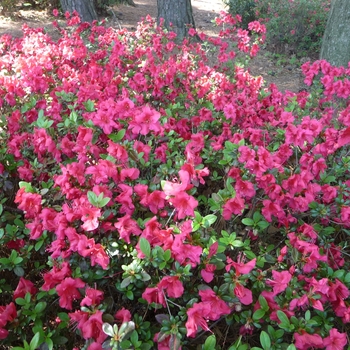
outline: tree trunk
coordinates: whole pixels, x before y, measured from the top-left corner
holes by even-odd
[[[177,41],[182,41],[184,37],[188,37],[188,30],[195,27],[192,10],[191,0],[157,0],[157,7],[158,11],[157,20],[158,24],[160,23],[160,19],[163,18],[164,20],[164,26],[170,31],[174,31],[177,35]]]
[[[350,60],[350,0],[333,0],[332,3],[328,19],[324,35],[320,54],[320,58],[328,61],[333,65],[347,67]]]
[[[97,14],[94,5],[93,0],[60,0],[61,5],[64,12],[68,11],[68,12],[72,13],[74,10],[78,12],[83,23],[84,22],[90,22],[90,24],[93,20],[97,20]]]

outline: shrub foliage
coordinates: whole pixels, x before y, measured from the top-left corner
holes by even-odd
[[[227,3],[231,14],[241,14],[243,23],[246,27],[250,21],[258,19],[267,26],[267,34],[266,43],[269,50],[276,53],[291,54],[295,54],[299,57],[314,57],[320,52],[323,34],[325,30],[330,4],[330,0],[271,0],[273,1],[261,0],[248,1],[242,0],[228,0]]]
[[[3,190],[0,194],[0,339],[2,346],[11,345],[16,349],[35,349],[39,346],[50,349],[186,349],[274,349],[343,348],[347,344],[350,318],[349,228],[350,224],[350,156],[349,69],[331,67],[326,61],[306,63],[303,68],[307,85],[319,78],[311,92],[281,94],[274,85],[264,87],[262,77],[253,77],[234,60],[236,48],[248,56],[255,56],[266,28],[257,22],[249,23],[249,31],[237,28],[237,19],[224,14],[216,23],[224,26],[219,38],[202,38],[208,45],[186,41],[179,46],[174,43],[174,35],[159,28],[148,18],[134,33],[81,23],[75,13],[67,20],[71,27],[59,28],[62,37],[55,42],[41,30],[24,27],[23,38],[14,39],[7,35],[0,37],[0,179]],[[207,56],[209,44],[218,63],[216,67],[209,66]]]

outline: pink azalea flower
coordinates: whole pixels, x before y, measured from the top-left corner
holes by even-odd
[[[120,324],[131,321],[131,315],[130,311],[126,309],[123,306],[123,308],[117,311],[114,317],[119,324]]]
[[[130,215],[126,214],[122,217],[117,219],[117,222],[113,224],[117,229],[119,233],[121,239],[124,239],[127,243],[131,242],[130,238],[131,234],[136,235],[140,235],[142,232],[138,225],[136,221],[132,219]]]
[[[216,269],[216,265],[212,264],[206,264],[204,268],[204,269],[201,270],[201,276],[206,283],[210,283],[213,280],[214,276],[214,272]]]
[[[294,334],[295,342],[295,347],[299,350],[306,350],[317,348],[319,349],[324,347],[323,341],[321,336],[317,334],[308,334],[304,330],[302,334],[296,333]]]
[[[81,295],[78,289],[80,288],[84,288],[85,287],[85,283],[79,278],[74,279],[70,277],[66,277],[61,283],[56,286],[56,290],[59,297],[59,303],[60,307],[70,310],[72,310],[72,302],[77,299],[81,299]]]
[[[99,225],[98,219],[100,218],[102,214],[100,209],[95,207],[88,207],[84,206],[86,207],[81,207],[81,219],[84,223],[81,227],[86,231],[92,231],[96,229]]]
[[[245,305],[249,305],[253,302],[252,291],[245,287],[239,283],[236,283],[236,285],[234,289],[234,293],[241,303]]]
[[[134,119],[130,122],[129,127],[135,135],[136,134],[146,135],[151,131],[156,134],[159,134],[162,128],[159,122],[160,117],[160,113],[154,109],[152,109],[148,106],[145,105],[135,114]]]
[[[221,299],[220,299],[212,289],[207,289],[203,290],[198,291],[202,301],[203,302],[208,303],[210,306],[211,310],[208,316],[209,319],[214,321],[219,319],[221,316],[230,314],[231,310],[229,306]]]
[[[256,264],[256,258],[253,259],[247,263],[243,263],[242,261],[236,262],[232,260],[232,259],[228,257],[227,260],[228,263],[225,268],[227,272],[233,267],[235,268],[237,276],[239,276],[242,274],[246,274],[250,273],[255,266]]]
[[[175,197],[171,198],[171,204],[176,208],[178,212],[177,217],[178,215],[178,219],[184,219],[186,216],[190,216],[194,217],[194,209],[198,206],[198,202],[194,197],[189,195],[185,192],[179,192]]]
[[[236,194],[235,198],[230,199],[225,203],[223,207],[223,211],[222,215],[225,220],[230,220],[233,214],[234,215],[241,215],[245,207],[245,203],[243,199],[238,195]]]
[[[184,291],[183,283],[179,280],[179,276],[166,276],[162,278],[162,279],[157,285],[159,289],[163,289],[165,290],[167,295],[172,298],[177,298],[181,297]]]
[[[201,302],[199,303],[195,303],[192,307],[187,310],[187,313],[188,319],[185,325],[187,330],[187,337],[192,337],[192,338],[196,336],[198,328],[199,328],[205,331],[211,331],[208,326],[207,323],[207,319],[208,319],[211,312],[211,307],[209,303]]]
[[[180,170],[179,173],[178,172],[181,182],[182,183],[175,182],[165,181],[162,187],[163,190],[167,197],[168,196],[176,196],[178,193],[186,191],[192,188],[193,186],[190,182],[190,175],[187,171],[183,170]]]
[[[277,272],[279,271],[272,270],[272,274],[273,278],[272,280],[270,279],[266,281],[266,284],[273,287],[273,294],[276,295],[284,291],[287,287],[292,277],[292,275],[287,271]]]
[[[150,304],[153,302],[157,304],[160,304],[165,307],[166,305],[165,301],[164,294],[163,290],[157,287],[149,287],[147,288],[146,288],[142,295],[143,300],[144,299]]]
[[[21,188],[17,193],[15,199],[15,203],[18,203],[18,208],[24,211],[25,211],[25,217],[28,218],[35,218],[40,213],[42,208],[41,203],[42,199],[41,195],[34,193],[29,193],[25,192],[25,188]]]

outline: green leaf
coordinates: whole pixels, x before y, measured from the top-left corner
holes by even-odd
[[[6,258],[0,258],[0,264],[4,265],[6,265],[4,266],[9,265],[10,261],[10,259]]]
[[[16,265],[20,264],[23,260],[23,258],[21,257],[17,257],[13,259],[12,262],[15,266]]]
[[[150,258],[151,256],[151,249],[150,244],[146,238],[142,237],[140,239],[139,245],[142,252],[146,257]]]
[[[265,311],[265,312],[269,310],[269,307],[267,302],[265,298],[261,295],[260,294],[259,298],[258,298],[261,309]]]
[[[262,320],[265,315],[265,311],[261,309],[259,309],[254,312],[252,317],[254,321],[258,321]]]
[[[67,313],[61,312],[57,314],[57,315],[61,321],[69,322],[70,319]]]
[[[35,251],[39,251],[42,246],[44,243],[44,241],[43,240],[39,240],[35,245],[34,247]]]
[[[171,250],[169,249],[165,251],[163,255],[163,259],[166,261],[169,261],[171,257]]]
[[[107,335],[111,337],[114,337],[114,331],[112,325],[111,325],[108,323],[103,323],[102,328],[103,332]]]
[[[259,227],[260,228],[263,230],[270,226],[270,225],[271,224],[266,221],[259,221],[257,224]]]
[[[118,142],[122,140],[126,132],[126,130],[124,129],[122,129],[118,131],[117,134],[113,133],[108,135],[108,139],[109,138],[114,142]]]
[[[108,204],[108,203],[110,200],[110,198],[108,197],[104,197],[103,199],[99,200],[98,205],[99,208],[101,208]]]
[[[311,316],[310,310],[307,310],[305,313],[305,320],[308,321],[310,320]]]
[[[255,223],[252,219],[248,218],[244,218],[243,220],[242,218],[242,223],[247,226],[254,226]]]
[[[210,214],[208,215],[206,215],[203,219],[203,227],[206,228],[210,227],[217,219],[216,215]]]
[[[210,350],[215,349],[216,343],[216,338],[214,334],[207,337],[207,338],[203,346],[202,345],[202,350]]]
[[[39,302],[35,307],[34,309],[36,313],[41,313],[46,307],[47,303],[45,302]]]
[[[195,232],[199,230],[200,228],[200,224],[195,222],[192,222],[192,232]]]
[[[90,100],[87,100],[84,104],[86,111],[91,112],[92,112],[96,109],[94,107],[94,103],[93,101],[89,99]]]
[[[45,346],[46,344],[49,349],[50,350],[54,349],[53,348],[53,342],[50,338],[46,338],[45,341]],[[57,344],[56,342],[55,344]]]
[[[15,301],[16,304],[22,306],[26,304],[26,302],[24,298],[16,298]]]
[[[234,240],[232,243],[232,246],[235,247],[240,247],[244,246],[244,243],[242,241],[238,240]]]
[[[294,344],[290,344],[287,348],[286,350],[296,350],[296,348]]]
[[[30,193],[34,193],[34,190],[31,184],[27,182],[21,181],[19,183],[19,187],[22,188],[24,187],[25,188],[25,192]]]
[[[120,342],[120,348],[124,350],[129,350],[132,344],[129,340],[124,340]]]
[[[344,279],[344,283],[349,284],[350,282],[350,272],[348,273],[347,273]]]
[[[253,215],[253,219],[255,223],[256,222],[260,221],[261,218],[262,220],[262,216],[259,211],[255,211]]]
[[[148,273],[144,272],[141,272],[142,280],[142,281],[146,282],[144,281],[147,281],[151,279],[151,277]]]
[[[62,336],[55,336],[54,338],[53,336],[53,341],[55,345],[62,345],[66,343],[67,343],[68,339],[66,337]]]
[[[334,278],[342,279],[343,275],[344,277],[345,271],[346,270],[336,270],[333,275],[333,279]]]
[[[98,198],[96,194],[92,191],[88,191],[87,196],[90,203],[91,204],[94,206],[97,206],[98,202]]]
[[[40,337],[40,333],[38,332],[37,332],[32,339],[29,345],[30,345],[30,349],[33,350],[37,349],[37,348],[39,344]]]
[[[199,223],[202,221],[202,217],[199,212],[195,211],[194,210],[195,217],[195,221]]]
[[[283,311],[279,310],[277,311],[277,315],[278,319],[282,322],[279,324],[278,325],[279,327],[287,331],[289,331],[291,329],[291,325],[289,320],[285,313]]]
[[[131,343],[135,345],[135,343],[139,342],[138,341],[138,335],[137,331],[133,331],[131,334],[130,339]]]
[[[22,267],[18,266],[16,266],[13,271],[14,271],[15,274],[19,277],[23,277],[25,273],[24,269]]]
[[[265,331],[262,331],[260,335],[260,342],[264,350],[270,350],[271,346],[271,342],[270,337]]]
[[[120,285],[121,288],[125,288],[129,285],[130,285],[131,282],[133,277],[131,276],[129,276],[124,279],[123,280]]]

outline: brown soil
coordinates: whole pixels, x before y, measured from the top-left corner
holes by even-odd
[[[305,87],[302,81],[301,71],[298,65],[294,65],[287,61],[280,64],[273,59],[266,50],[261,50],[257,57],[254,58],[250,64],[250,71],[254,76],[262,75],[265,81],[265,87],[274,82],[281,91],[289,90],[297,92]],[[17,37],[22,35],[21,28],[22,24],[26,23],[30,26],[35,27],[42,27],[54,37],[57,33],[55,28],[51,24],[53,18],[48,11],[38,11],[18,7],[10,17],[4,16],[0,16],[0,35],[7,34]],[[126,28],[130,30],[135,29],[140,19],[148,14],[155,18],[157,14],[157,0],[134,0],[136,7],[125,5],[119,5],[112,8],[111,14],[109,22],[111,26]],[[192,0],[193,13],[197,30],[211,36],[217,36],[220,29],[214,27],[211,21],[219,15],[220,11],[226,10],[222,0]]]

